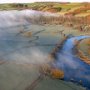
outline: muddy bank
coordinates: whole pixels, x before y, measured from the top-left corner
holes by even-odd
[[[55,59],[56,58],[56,54],[59,50],[60,52],[60,50],[63,46],[63,45],[65,42],[69,37],[69,35],[65,36],[65,33],[64,36],[62,40],[63,41],[59,41],[61,42],[57,43],[55,47],[50,54],[51,57]]]
[[[74,52],[77,56],[77,57],[81,58],[79,59],[81,60],[87,64],[89,64],[90,66],[90,61],[89,57],[85,55],[85,53],[81,50],[80,49],[79,44],[80,46],[80,42],[84,39],[80,40],[79,39],[78,44],[77,42],[74,48]]]

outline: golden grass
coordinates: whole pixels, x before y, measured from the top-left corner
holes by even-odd
[[[86,56],[85,56],[83,52],[79,50],[79,51],[78,55],[81,60],[90,65],[90,59]]]

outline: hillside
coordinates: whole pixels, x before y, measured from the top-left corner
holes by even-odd
[[[18,4],[1,4],[0,6],[0,10],[9,10],[16,9],[20,10],[25,9],[30,9],[42,11],[46,12],[47,11],[54,13],[57,13],[62,14],[62,13],[66,15],[72,14],[73,15],[82,14],[83,13],[88,15],[89,13],[90,15],[90,3],[67,3],[53,2],[34,2],[36,3],[32,3]]]
[[[80,30],[83,29],[83,31],[87,31],[90,30],[90,3],[85,3],[87,2],[83,3],[73,3],[65,2],[67,3],[55,2],[34,2],[36,3],[31,3],[15,4],[16,3],[12,4],[1,4],[0,6],[0,10],[19,10],[28,9],[40,11],[47,12],[55,13],[61,16],[57,19],[59,22],[59,24],[63,24],[67,26],[71,26],[69,27],[74,26],[72,27]],[[43,18],[46,20],[44,16]],[[48,21],[50,21],[49,18]]]

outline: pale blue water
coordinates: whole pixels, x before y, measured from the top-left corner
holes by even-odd
[[[64,80],[69,81],[72,79],[73,81],[74,82],[78,84],[80,83],[80,79],[82,81],[82,85],[85,87],[87,87],[87,89],[90,89],[90,65],[88,65],[82,61],[77,57],[74,55],[73,49],[74,45],[74,41],[75,39],[80,40],[86,38],[90,38],[90,36],[76,36],[78,37],[74,37],[67,39],[67,40],[60,51],[56,54],[56,57],[57,59],[55,63],[56,67],[57,67],[63,70],[65,74],[64,79]]]

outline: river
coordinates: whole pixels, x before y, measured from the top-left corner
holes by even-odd
[[[64,80],[69,81],[73,81],[75,83],[80,84],[78,83],[82,82],[82,85],[85,87],[87,87],[87,89],[90,89],[90,65],[89,65],[85,63],[76,56],[75,57],[73,49],[74,45],[74,40],[79,40],[87,38],[90,38],[90,36],[76,36],[78,37],[74,37],[67,39],[67,40],[64,44],[61,50],[57,52],[59,53],[56,54],[56,57],[55,66],[63,70],[65,74],[64,79]]]

